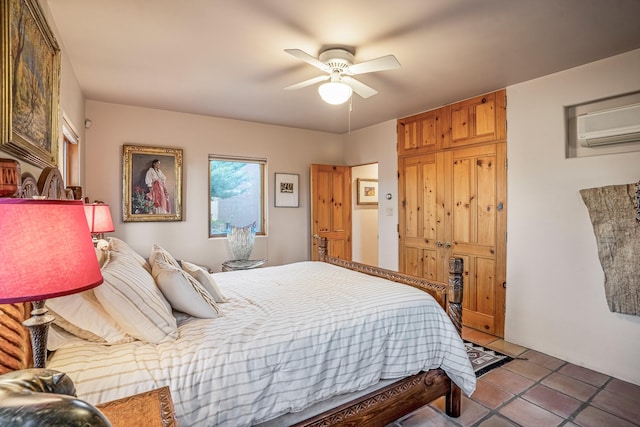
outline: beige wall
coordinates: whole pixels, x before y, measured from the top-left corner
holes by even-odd
[[[628,53],[513,86],[508,88],[508,214],[506,338],[511,341],[636,384],[640,384],[640,317],[609,312],[604,293],[604,275],[598,259],[596,242],[586,207],[578,193],[579,189],[637,182],[640,178],[640,152],[565,159],[565,127],[563,107],[630,92],[640,90],[640,49]]]
[[[397,214],[398,206],[397,192],[398,184],[397,174],[396,131],[396,120],[390,120],[345,135],[344,154],[345,164],[354,165],[360,165],[370,163],[378,163],[379,196],[378,215],[378,266],[393,270],[398,270],[398,239],[397,228],[398,218]],[[385,194],[391,194],[391,199],[386,199]]]
[[[343,153],[341,136],[331,134],[239,121],[90,101],[86,101],[86,114],[94,124],[86,132],[87,148],[86,165],[86,192],[91,200],[100,199],[110,204],[116,230],[112,235],[124,239],[143,255],[148,256],[153,242],[163,246],[176,257],[205,265],[219,271],[221,263],[231,257],[225,238],[208,239],[208,154],[218,154],[267,158],[268,204],[267,216],[268,224],[267,237],[257,237],[252,258],[267,258],[270,264],[280,264],[310,259],[309,164],[314,163],[342,164]],[[183,222],[163,222],[123,223],[120,203],[122,186],[122,144],[133,144],[183,148]],[[274,208],[273,203],[273,176],[275,172],[300,174],[300,208]]]
[[[352,260],[358,262],[374,266],[378,266],[378,205],[357,205],[358,191],[357,183],[358,179],[378,179],[378,163],[354,166],[352,166],[352,186]]]

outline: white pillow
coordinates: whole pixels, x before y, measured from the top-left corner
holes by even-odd
[[[182,260],[181,263],[183,269],[188,273],[194,277],[209,293],[214,299],[218,303],[222,303],[226,302],[226,298],[224,297],[217,284],[211,275],[205,270],[201,267],[186,261]]]
[[[125,332],[134,337],[145,342],[158,343],[176,339],[178,336],[176,320],[172,314],[170,306],[158,288],[151,274],[137,261],[125,253],[110,251],[108,260],[102,269],[104,283],[94,289],[95,295],[104,308]]]
[[[47,349],[50,351],[54,351],[60,348],[65,347],[76,345],[83,342],[83,340],[67,332],[61,328],[54,324],[52,324],[48,330],[47,343]]]
[[[207,291],[197,280],[184,270],[167,262],[160,257],[156,257],[152,265],[152,274],[158,286],[166,298],[174,309],[199,318],[212,318],[216,317],[220,314],[220,310],[212,296]]]
[[[147,260],[139,254],[124,241],[114,237],[110,237],[106,240],[110,243],[108,249],[111,251],[119,252],[125,254],[129,256],[141,265],[151,274],[151,267]]]
[[[74,335],[88,341],[106,344],[114,344],[133,341],[132,337],[128,336],[118,325],[114,319],[109,315],[98,301],[92,289],[84,292],[56,298],[51,298],[46,301],[46,306],[55,317],[54,324]]]
[[[181,268],[180,265],[170,253],[163,248],[156,244],[153,244],[151,252],[149,259],[149,263],[150,263],[152,267],[157,259],[160,259],[179,269]]]

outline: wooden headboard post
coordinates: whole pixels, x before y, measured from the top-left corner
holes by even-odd
[[[463,270],[463,260],[460,258],[449,258],[449,287],[447,293],[448,306],[446,307],[448,314],[460,336],[462,333],[462,312],[463,290],[463,284],[462,280]]]

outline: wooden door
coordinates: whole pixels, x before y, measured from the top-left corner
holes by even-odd
[[[465,282],[463,309],[463,322],[467,326],[500,336],[504,335],[504,314],[506,270],[506,143],[502,142],[442,151],[426,155],[399,158],[399,171],[400,213],[399,217],[400,251],[400,272],[440,281],[446,280],[449,257],[459,257],[464,260]]]
[[[451,132],[449,144],[450,147],[458,147],[467,145],[501,140],[506,138],[506,89],[473,98],[450,105],[450,120]]]
[[[449,146],[450,126],[449,127],[450,114],[448,106],[414,116],[398,120],[398,156],[413,155],[432,152],[442,149],[442,147]]]
[[[437,177],[442,174],[442,162],[436,160],[442,157],[441,153],[425,155],[400,159],[399,176],[399,184],[401,197],[399,221],[400,241],[400,271],[409,274],[434,280],[444,280],[447,266],[442,258],[443,254],[441,240],[444,234],[443,207],[442,199],[443,191],[440,187],[444,182]]]
[[[318,260],[317,243],[313,236],[317,235],[328,238],[328,255],[334,257],[351,261],[351,169],[347,166],[321,165],[311,164],[311,226],[312,235],[311,260]]]
[[[503,142],[453,150],[444,152],[444,182],[445,230],[443,247],[450,251],[444,257],[461,257],[464,261],[464,280],[463,321],[464,325],[499,336],[504,336],[504,322],[506,271],[506,143]]]

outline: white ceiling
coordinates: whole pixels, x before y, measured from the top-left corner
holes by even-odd
[[[64,50],[69,56],[80,85],[87,99],[338,133],[343,133],[395,118],[399,118],[640,47],[640,0],[181,0],[48,0]],[[284,87],[322,74],[319,70],[283,51],[295,47],[315,56],[324,48],[337,45],[355,48],[356,63],[393,53],[403,66],[399,69],[356,76],[380,93],[365,100],[354,94],[351,116],[346,105],[332,107],[319,99],[317,85],[294,91],[284,91]]]

